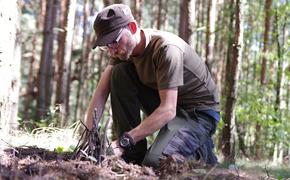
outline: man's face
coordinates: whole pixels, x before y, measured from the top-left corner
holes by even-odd
[[[129,29],[125,28],[123,28],[120,32],[120,33],[116,39],[116,40],[111,43],[107,45],[108,53],[109,51],[109,56],[114,58],[118,58],[125,61],[128,61],[133,52],[134,49],[136,45],[135,40]]]

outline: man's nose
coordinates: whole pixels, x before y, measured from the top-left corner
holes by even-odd
[[[118,49],[109,48],[109,52],[108,50],[109,54],[109,56],[114,57],[116,57],[119,53]]]

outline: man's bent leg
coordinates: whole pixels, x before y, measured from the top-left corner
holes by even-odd
[[[156,93],[149,88],[143,85],[139,79],[134,66],[132,63],[124,63],[126,62],[115,65],[111,79],[111,99],[114,127],[116,131],[117,136],[121,136],[125,132],[129,131],[137,126],[141,123],[140,112],[140,108],[144,103],[144,98],[151,102],[145,105],[147,110],[148,108],[150,112],[159,103],[156,97]],[[143,161],[147,148],[147,143],[145,139],[138,142],[130,152],[124,152],[123,158],[128,162],[134,162],[139,164]]]
[[[215,125],[209,120],[204,117],[198,116],[198,120],[196,117],[189,116],[188,113],[181,109],[177,112],[177,116],[171,121],[161,129],[155,141],[145,156],[143,164],[149,166],[158,167],[160,158],[166,155],[181,155],[188,159],[196,158],[196,156],[201,155],[207,155],[203,149],[207,150],[207,148],[200,148],[205,146],[210,139],[212,134],[213,129],[215,129]],[[197,154],[199,149],[202,154]],[[208,158],[207,157],[200,157],[202,158]],[[203,159],[206,161],[208,159]]]

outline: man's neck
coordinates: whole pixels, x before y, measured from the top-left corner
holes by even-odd
[[[132,56],[135,57],[142,55],[145,49],[146,42],[146,38],[144,32],[141,30],[139,30],[139,34],[136,36],[136,40],[137,44],[133,51]]]

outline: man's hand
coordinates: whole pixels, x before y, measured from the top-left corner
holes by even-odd
[[[119,146],[119,144],[118,140],[114,140],[116,141],[113,141],[111,145],[113,149],[115,156],[121,156],[123,154],[124,150],[124,149]]]

